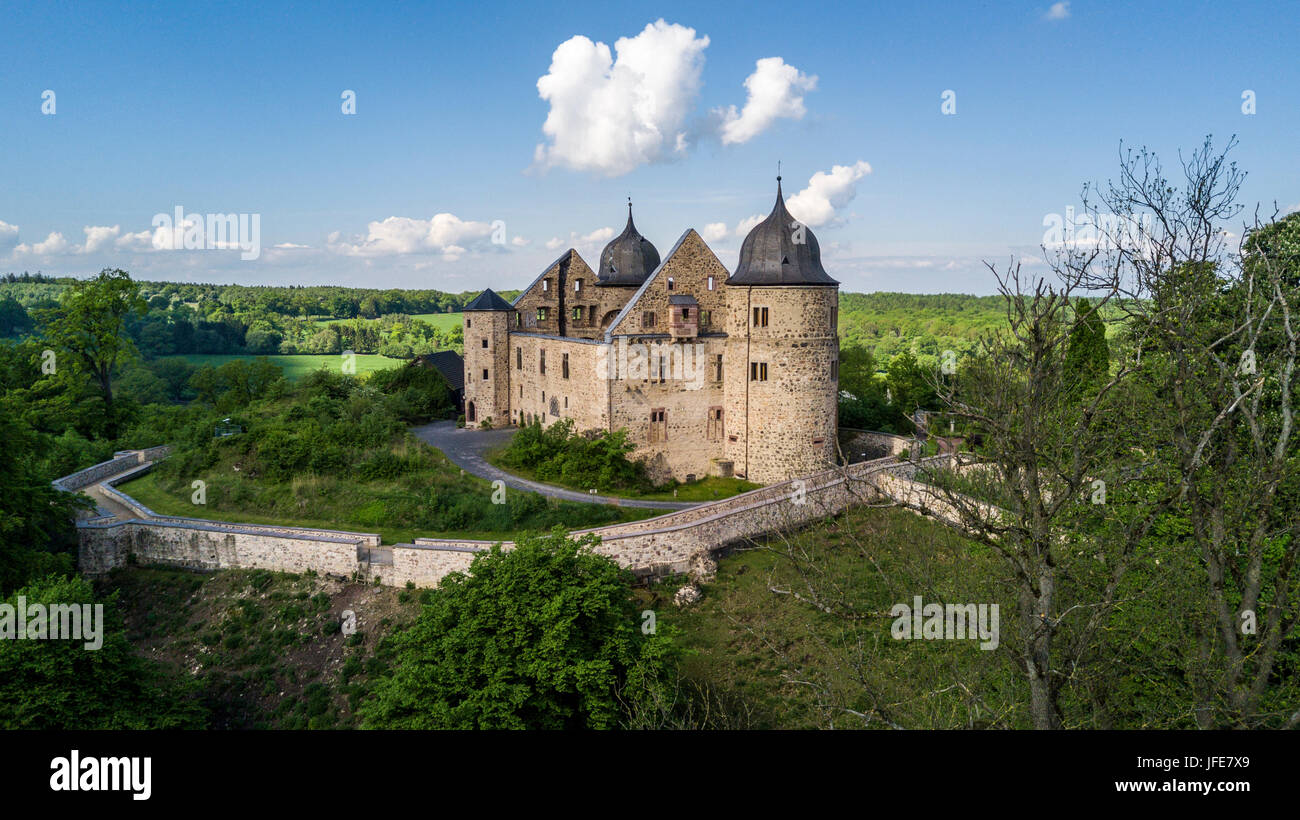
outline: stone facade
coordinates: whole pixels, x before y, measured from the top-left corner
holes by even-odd
[[[512,425],[573,419],[576,430],[626,431],[654,481],[734,474],[762,484],[820,471],[836,463],[838,288],[824,285],[730,286],[728,270],[694,229],[688,229],[661,263],[639,286],[604,284],[572,248],[553,263],[505,310],[496,311],[489,320],[482,312],[466,312],[466,401],[474,401],[481,420],[484,407],[492,406],[494,421],[507,418]],[[483,348],[484,330],[493,334]]]

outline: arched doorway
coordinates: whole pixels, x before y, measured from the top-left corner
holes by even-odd
[[[468,422],[472,422],[476,421],[476,409],[474,401],[467,402],[466,413],[466,418]]]

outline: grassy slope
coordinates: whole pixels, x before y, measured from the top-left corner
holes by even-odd
[[[395,525],[386,513],[385,499],[421,492],[435,486],[468,488],[480,494],[486,504],[494,493],[490,482],[462,472],[438,450],[408,439],[394,447],[399,454],[417,450],[428,456],[428,466],[390,480],[365,481],[329,476],[301,475],[286,483],[269,485],[234,473],[234,462],[221,462],[200,479],[208,480],[207,504],[201,507],[192,503],[190,481],[170,484],[156,474],[149,474],[121,486],[122,490],[160,514],[240,522],[380,533],[385,544],[408,543],[415,537],[454,537],[493,541],[514,539],[527,530],[445,531]],[[609,512],[609,523],[653,517],[663,511],[604,505],[574,505],[578,507],[601,507]]]
[[[285,378],[292,382],[296,381],[314,371],[323,367],[338,372],[341,367],[342,359],[340,355],[330,354],[272,355],[261,357],[250,354],[184,354],[177,356],[163,358],[180,358],[198,366],[208,365],[217,367],[233,359],[245,359],[266,358],[283,369]],[[377,370],[393,368],[405,364],[405,360],[386,357],[374,354],[356,354],[356,371],[359,375]]]
[[[752,715],[741,723],[758,728],[856,728],[865,722],[846,710],[865,712],[871,704],[885,704],[890,720],[908,728],[957,728],[992,725],[1019,725],[1023,722],[1014,705],[1019,678],[1006,651],[981,651],[975,641],[904,641],[891,638],[891,607],[921,594],[926,602],[1000,603],[1003,648],[1013,627],[1014,600],[996,581],[1002,570],[986,550],[930,520],[900,509],[863,507],[794,534],[788,544],[779,537],[720,559],[716,582],[705,586],[703,602],[682,610],[670,603],[680,578],[643,591],[647,608],[656,610],[658,626],[681,629],[681,640],[693,653],[683,664],[688,681],[709,681],[710,690],[730,703],[746,703]],[[827,614],[810,604],[806,576],[836,613],[852,612],[854,620]],[[962,692],[958,682],[981,695],[983,706]]]
[[[172,568],[121,568],[99,583],[102,592],[119,591],[129,639],[140,653],[195,677],[203,700],[210,711],[210,728],[347,728],[355,725],[355,709],[368,684],[386,662],[375,652],[380,639],[398,626],[411,622],[419,612],[418,593],[384,587],[340,583],[308,575],[298,576],[254,570],[231,570],[206,575]],[[357,619],[357,634],[346,638],[339,630],[343,610],[353,610]]]
[[[602,495],[631,499],[690,502],[714,501],[757,489],[762,485],[735,478],[709,476],[689,483],[684,482],[651,491],[642,492],[607,488],[597,488]],[[499,448],[487,454],[486,460],[500,469],[529,480],[555,484],[579,491],[589,491],[592,487],[558,481],[544,481],[538,478],[533,470],[505,464],[501,458],[505,448]]]

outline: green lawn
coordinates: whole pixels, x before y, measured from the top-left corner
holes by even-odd
[[[310,373],[323,367],[337,371],[341,368],[343,360],[342,355],[334,354],[271,355],[263,357],[240,354],[188,354],[166,358],[180,358],[198,366],[208,365],[217,367],[233,359],[245,359],[266,358],[283,369],[285,377],[291,382],[295,382]],[[379,370],[402,366],[406,361],[373,354],[356,354],[355,361],[357,375]]]
[[[749,482],[742,479],[708,476],[692,482],[679,482],[649,491],[640,491],[600,487],[596,488],[601,495],[640,500],[695,502],[712,501],[730,497],[759,488],[764,485]],[[529,480],[558,485],[581,491],[589,491],[592,487],[557,481],[544,480],[537,477],[535,471],[503,463],[502,458],[506,448],[502,447],[487,453],[486,460],[498,468]]]
[[[434,326],[434,327],[443,332],[448,332],[454,327],[462,326],[462,313],[457,313],[442,313],[412,314],[411,318],[423,321]]]
[[[462,313],[442,313],[408,314],[411,318],[419,320],[431,325],[443,332],[448,332],[454,327],[460,326],[462,322]],[[350,319],[325,318],[316,318],[315,323],[320,326],[337,323],[354,321]]]

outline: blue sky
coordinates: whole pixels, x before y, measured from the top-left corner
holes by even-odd
[[[0,269],[84,275],[111,264],[148,279],[283,284],[324,283],[459,290],[520,287],[571,244],[592,263],[605,240],[620,230],[632,195],[638,228],[665,254],[687,227],[701,230],[726,266],[733,267],[746,224],[770,209],[778,159],[793,213],[817,232],[829,271],[851,291],[990,292],[993,284],[981,260],[1040,259],[1045,217],[1078,205],[1081,183],[1114,175],[1121,141],[1156,149],[1170,164],[1208,135],[1241,140],[1233,156],[1249,173],[1242,201],[1300,207],[1300,4],[1073,2],[1052,4],[607,3],[449,5],[444,4],[0,4]],[[181,207],[188,214],[258,214],[262,252],[170,249],[153,219]],[[341,112],[343,91],[356,92],[356,114]],[[941,113],[944,91],[955,92],[956,114]],[[1254,91],[1256,114],[1241,112],[1245,90]],[[42,113],[44,91],[54,91],[54,114]]]

